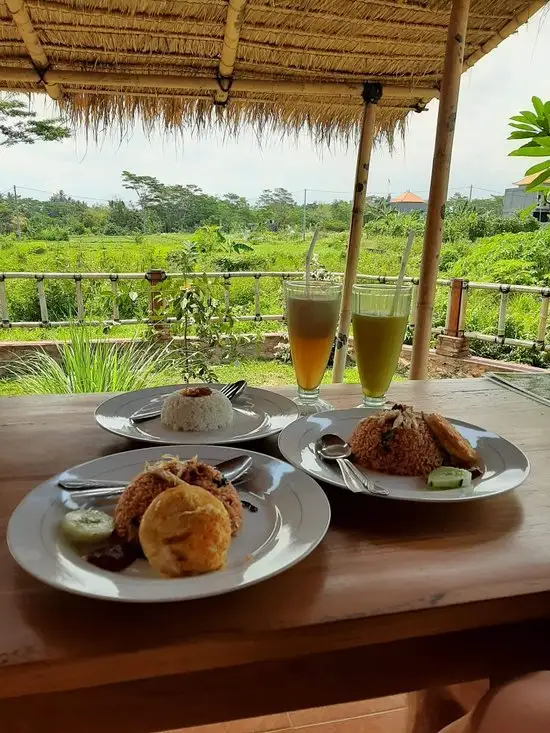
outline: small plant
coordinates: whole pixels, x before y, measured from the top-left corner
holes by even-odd
[[[312,280],[321,281],[331,281],[333,278],[333,276],[324,265],[322,265],[319,261],[318,255],[314,253],[312,257],[312,263],[311,276]]]
[[[192,278],[185,278],[183,285],[171,280],[159,286],[158,295],[164,299],[166,313],[177,320],[173,330],[183,336],[183,345],[180,350],[183,378],[186,383],[196,380],[213,382],[217,379],[212,367],[221,361],[227,363],[237,358],[239,350],[252,339],[244,334],[235,333],[233,328],[235,321],[232,308],[217,296],[216,285],[204,275],[195,274]],[[184,273],[192,273],[201,254],[219,251],[229,253],[252,249],[246,245],[236,245],[216,227],[201,227],[181,248],[177,253],[171,253],[171,264],[176,264]]]
[[[286,364],[291,363],[291,356],[290,345],[288,340],[288,336],[284,336],[282,340],[275,346],[274,351],[274,356],[276,361],[280,363]]]
[[[74,329],[70,335],[70,340],[58,346],[58,360],[44,351],[38,351],[23,359],[18,359],[6,368],[8,377],[20,380],[25,394],[61,394],[129,391],[166,384],[171,365],[168,348],[161,349],[156,345],[145,346],[143,342],[138,341],[128,345],[120,345],[91,339],[85,329]]]

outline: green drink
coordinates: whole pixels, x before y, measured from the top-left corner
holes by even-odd
[[[402,286],[397,293],[394,285],[356,285],[353,289],[352,318],[354,346],[358,370],[363,393],[363,405],[369,407],[381,407],[384,403],[386,394],[397,366],[410,311],[411,290],[410,286]]]

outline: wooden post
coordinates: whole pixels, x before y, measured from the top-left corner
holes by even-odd
[[[435,349],[437,354],[456,358],[462,358],[469,355],[469,348],[468,343],[464,336],[463,328],[465,313],[465,300],[467,296],[467,282],[459,278],[453,278],[450,286],[445,331],[438,336]]]
[[[427,369],[435,291],[448,188],[451,158],[464,53],[469,7],[469,0],[453,0],[449,22],[440,96],[432,174],[422,257],[410,378],[415,379],[427,379]]]
[[[364,87],[363,96],[365,104],[363,113],[356,168],[352,215],[343,288],[332,381],[336,383],[342,383],[346,362],[349,330],[351,321],[352,288],[355,282],[359,256],[370,161],[374,139],[376,110],[377,104],[382,95],[382,88],[380,84],[367,82]]]

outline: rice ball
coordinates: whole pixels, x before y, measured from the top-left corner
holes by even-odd
[[[218,390],[213,390],[208,387],[197,387],[191,386],[170,394],[165,398],[160,416],[161,422],[165,427],[179,431],[204,432],[227,428],[233,421],[233,408],[229,399]]]

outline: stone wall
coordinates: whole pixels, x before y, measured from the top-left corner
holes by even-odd
[[[431,350],[429,358],[429,377],[436,378],[480,377],[487,371],[506,371],[515,372],[519,371],[542,372],[548,371],[535,367],[509,362],[497,361],[471,356],[460,358],[439,355]],[[16,359],[24,359],[28,355],[40,349],[44,350],[55,358],[59,356],[58,347],[62,342],[56,341],[28,342],[14,341],[2,341],[0,345],[0,377],[6,376],[6,365]],[[262,342],[253,343],[243,348],[242,357],[266,359],[273,359],[275,347],[284,339],[285,335],[279,332],[264,334]],[[404,345],[402,352],[397,373],[407,377],[411,356],[411,347]],[[133,339],[106,339],[107,342],[123,346],[133,343]],[[182,338],[175,338],[172,343],[176,349],[181,342]],[[350,339],[350,357],[353,361],[353,339]]]

